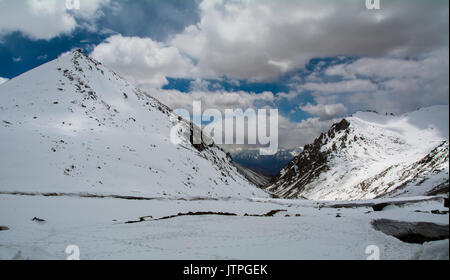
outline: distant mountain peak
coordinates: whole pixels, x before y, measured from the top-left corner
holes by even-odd
[[[276,176],[282,168],[301,152],[303,148],[298,148],[286,149],[280,148],[275,155],[265,155],[261,156],[258,149],[238,149],[231,152],[231,155],[234,161],[240,165],[257,173],[269,178]]]

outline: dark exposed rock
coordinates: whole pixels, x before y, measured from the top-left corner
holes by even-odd
[[[152,216],[148,216],[140,217],[139,220],[125,222],[126,224],[130,224],[139,223],[147,221],[158,221],[170,219],[179,217],[188,216],[238,216],[237,214],[233,213],[223,212],[219,212],[207,211],[205,212],[195,212],[179,213],[175,215],[172,215],[154,219],[153,218]],[[277,213],[281,212],[285,212],[288,210],[272,210],[265,214],[246,214],[243,216],[248,217],[272,217],[276,215]]]
[[[198,127],[191,123],[190,130],[190,142],[194,148],[198,150],[200,152],[204,151],[207,147],[204,142],[203,139],[203,135],[201,131]]]
[[[372,221],[372,225],[374,229],[395,237],[400,240],[407,243],[424,244],[422,243],[427,242],[441,240],[449,238],[449,225],[441,225],[433,223],[421,222],[405,222],[385,219],[381,219]]]
[[[431,213],[437,215],[445,215],[449,213],[448,211],[433,210],[432,209]]]
[[[154,220],[164,220],[178,217],[185,216],[204,216],[208,215],[225,216],[236,216],[238,215],[233,213],[219,212],[213,212],[210,211],[206,212],[196,212],[180,213],[176,215],[173,215],[160,218]]]
[[[268,217],[272,217],[278,213],[281,212],[286,212],[286,210],[273,210],[269,212],[262,216]]]
[[[5,226],[0,226],[0,231],[4,231],[9,230],[9,227]]]
[[[345,119],[344,118],[341,122],[334,124],[328,132],[329,133],[327,133],[330,138],[333,138],[337,132],[339,132],[347,129],[348,127],[349,129],[350,123]]]
[[[40,218],[34,217],[32,220],[32,221],[37,222],[45,222],[45,220]]]
[[[126,224],[130,224],[143,222],[147,220],[147,219],[151,219],[154,217],[150,216],[143,216],[145,217],[140,217],[139,220],[135,221],[127,221]]]
[[[390,205],[389,203],[378,203],[380,204],[376,204],[372,205],[372,207],[375,212],[380,211],[381,211],[386,207]]]
[[[207,212],[195,212],[179,213],[175,215],[172,215],[159,218],[155,219],[154,220],[152,216],[148,216],[140,217],[139,220],[133,221],[128,221],[124,223],[126,224],[130,224],[139,223],[147,221],[157,221],[170,219],[185,216],[212,216],[210,215],[219,216],[237,216],[237,214],[224,212],[213,212],[209,211]]]
[[[263,214],[246,214],[243,216],[252,217],[272,217],[276,215],[278,213],[283,212],[287,212],[287,210],[283,210],[283,209],[281,210],[274,210],[267,212],[269,213]]]
[[[441,184],[435,187],[430,191],[427,193],[425,194],[428,196],[434,196],[442,194],[448,194],[449,192],[449,183],[448,181],[446,182]]]

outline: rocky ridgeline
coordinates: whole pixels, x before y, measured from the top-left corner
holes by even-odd
[[[419,116],[424,112],[416,111],[419,113],[399,117],[390,115],[383,116],[376,113],[368,112],[347,118],[333,125],[327,133],[323,133],[311,144],[305,146],[303,152],[293,159],[265,189],[277,196],[283,198],[302,198],[322,200],[341,200],[368,199],[386,196],[412,196],[448,192],[448,140],[437,135],[437,129],[429,123],[423,129],[416,124],[410,125],[415,119],[426,122],[426,118]],[[438,110],[440,114],[445,108],[429,109]]]

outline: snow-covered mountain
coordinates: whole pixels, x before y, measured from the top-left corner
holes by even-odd
[[[267,186],[270,182],[270,178],[263,175],[245,167],[235,162],[233,164],[244,177],[248,180],[254,184],[259,187],[263,187]]]
[[[448,188],[449,174],[449,143],[448,139],[449,111],[448,106],[433,106],[399,116],[387,115],[381,115],[374,112],[360,112],[333,125],[327,134],[323,134],[310,145],[305,146],[304,151],[285,167],[277,177],[272,185],[268,186],[267,190],[283,198],[294,198],[303,197],[316,200],[344,200],[367,199],[383,196],[402,196],[423,195],[434,191],[438,188]]]
[[[100,63],[86,56],[80,51],[74,51],[11,80],[0,86],[0,192],[55,193],[108,193],[157,197],[191,197],[268,196],[265,192],[250,184],[238,171],[224,151],[214,145],[191,145],[192,140],[185,132],[181,145],[173,145],[169,139],[172,125],[179,122],[189,131],[191,125],[174,114],[170,109],[146,93],[136,88]]]

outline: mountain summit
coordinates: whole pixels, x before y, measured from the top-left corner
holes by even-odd
[[[171,144],[170,133],[174,123],[181,122],[189,128],[190,124],[182,120],[167,107],[148,94],[136,88],[115,73],[79,51],[73,51],[11,80],[0,86],[0,153],[0,192],[55,193],[110,193],[128,195],[191,197],[266,196],[265,192],[253,186],[238,172],[225,152],[216,146],[192,145],[188,136],[180,145]]]
[[[448,106],[433,106],[399,116],[387,115],[381,115],[374,112],[360,112],[333,125],[329,131],[315,140],[313,144],[305,146],[304,151],[286,166],[276,178],[266,189],[271,192],[283,198],[298,198],[302,197],[317,200],[345,200],[368,199],[389,195],[394,196],[401,194],[405,196],[421,195],[437,191],[442,188],[448,188],[449,177],[448,130],[449,110]]]

